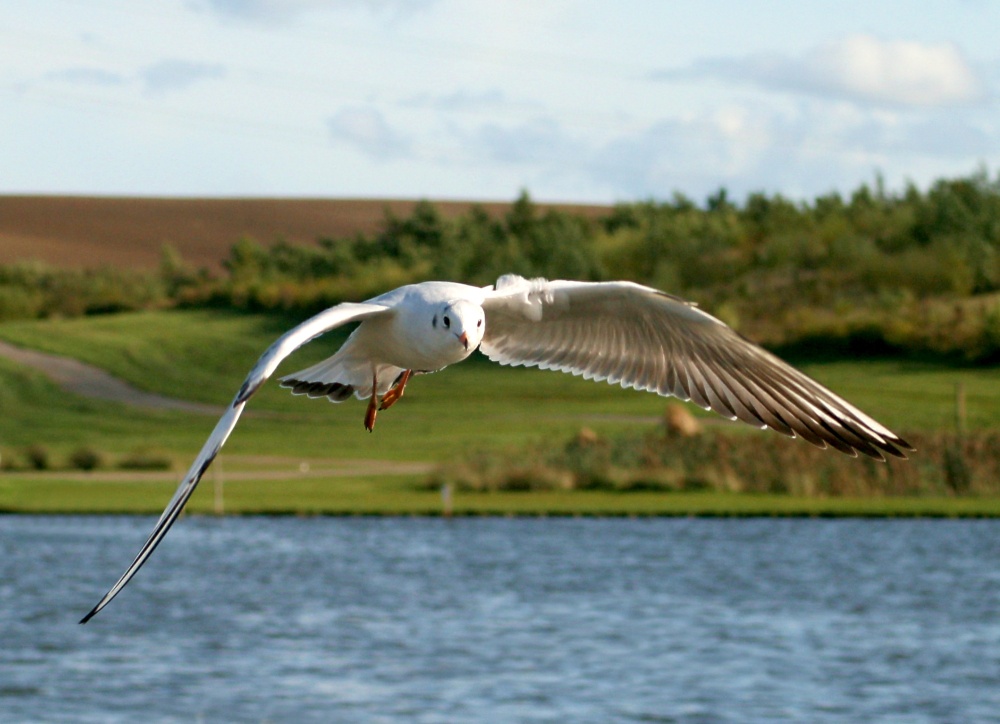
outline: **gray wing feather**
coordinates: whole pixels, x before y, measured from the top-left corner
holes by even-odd
[[[303,345],[320,335],[344,324],[388,312],[390,307],[374,303],[352,304],[346,303],[326,310],[295,327],[276,341],[260,358],[248,375],[236,396],[219,421],[134,560],[121,577],[100,601],[79,623],[85,623],[105,607],[125,586],[144,564],[176,520],[198,484],[234,428],[248,400],[273,373],[282,360]]]
[[[511,276],[502,278],[485,299],[486,333],[480,349],[499,364],[535,366],[692,401],[732,419],[804,439],[820,447],[830,446],[854,457],[859,453],[884,461],[885,454],[905,458],[904,450],[913,450],[907,442],[817,382],[746,339],[719,320],[683,300],[651,288],[627,282],[588,283],[584,282],[529,280]]]

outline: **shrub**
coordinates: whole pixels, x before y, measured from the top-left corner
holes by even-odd
[[[669,200],[620,204],[599,221],[558,209],[541,209],[524,192],[500,215],[479,206],[452,218],[423,201],[406,217],[387,216],[380,231],[300,245],[280,240],[264,245],[248,237],[234,242],[221,277],[188,268],[175,250],[165,247],[158,271],[60,269],[33,262],[0,266],[0,320],[103,313],[168,305],[218,307],[308,315],[340,301],[363,299],[404,284],[435,277],[485,285],[507,272],[552,278],[629,279],[690,298],[729,322],[739,321],[741,333],[768,345],[822,346],[836,355],[872,341],[888,352],[930,354],[983,364],[1000,359],[1000,313],[974,311],[996,303],[1000,280],[1000,183],[981,171],[964,178],[938,181],[925,192],[910,184],[902,193],[891,193],[880,179],[843,198],[836,193],[797,203],[777,195],[752,193],[741,203],[721,189],[700,204],[677,193]]]
[[[87,447],[83,447],[73,451],[69,457],[69,463],[71,467],[85,471],[91,471],[103,466],[103,458],[101,454],[92,448]]]
[[[908,460],[889,459],[885,464],[865,458],[854,459],[772,434],[708,432],[688,438],[665,436],[661,430],[602,439],[579,434],[564,445],[542,444],[520,451],[481,452],[438,469],[430,485],[437,487],[446,480],[462,491],[514,491],[548,489],[607,490],[623,493],[652,489],[664,492],[710,490],[722,492],[788,494],[812,497],[899,495],[997,495],[1000,491],[1000,433],[988,431],[969,433],[960,438],[944,433],[905,435],[919,450]]]
[[[24,457],[29,468],[40,471],[49,469],[50,465],[50,459],[48,450],[44,446],[37,444],[33,444],[24,449]]]
[[[17,470],[19,466],[15,455],[11,454],[9,450],[0,450],[0,470],[7,471]]]
[[[119,461],[118,467],[124,470],[153,471],[164,471],[172,469],[173,465],[172,459],[166,454],[160,451],[145,448],[132,451],[129,455]]]

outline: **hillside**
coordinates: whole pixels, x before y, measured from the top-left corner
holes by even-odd
[[[537,205],[526,192],[510,203],[427,202],[376,200],[180,199],[0,197],[0,320],[64,317],[172,307],[206,307],[306,315],[343,300],[364,299],[402,284],[433,278],[486,285],[505,273],[580,280],[629,279],[693,300],[763,345],[812,356],[920,354],[967,363],[995,365],[1000,359],[1000,181],[982,171],[965,178],[939,180],[924,191],[911,185],[899,193],[863,185],[847,196],[834,193],[803,202],[759,193],[734,201],[722,190],[700,204],[677,193],[668,201],[649,200],[606,207]],[[181,254],[163,255],[165,244]]]
[[[413,200],[371,199],[306,199],[234,198],[224,199],[0,195],[0,265],[34,259],[62,267],[92,268],[107,265],[138,269],[156,268],[164,244],[172,245],[191,266],[216,267],[240,237],[251,237],[266,246],[281,238],[293,243],[311,243],[321,237],[342,238],[360,233],[371,234],[381,228],[387,210],[398,216],[409,216],[417,202]],[[434,203],[444,218],[453,218],[468,211],[472,202],[444,201]],[[555,208],[591,217],[608,213],[609,208],[596,206],[554,205]],[[498,202],[480,204],[491,214],[503,213],[511,204]]]

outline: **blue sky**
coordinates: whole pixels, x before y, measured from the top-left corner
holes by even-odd
[[[881,174],[891,188],[1000,167],[1000,3],[973,0],[944,2],[745,2],[714,0],[697,2],[522,0],[480,2],[447,0],[11,0],[0,6],[0,193],[60,193],[193,196],[399,197],[512,199],[523,187],[539,200],[597,202],[665,197],[679,191],[699,200],[723,185],[738,197],[757,190],[804,198],[835,190],[847,192]]]

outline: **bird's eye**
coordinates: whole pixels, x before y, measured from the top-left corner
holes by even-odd
[[[450,328],[450,319],[448,316],[444,316],[443,321],[445,328]]]
[[[482,327],[483,321],[481,318],[477,323],[477,327]]]

